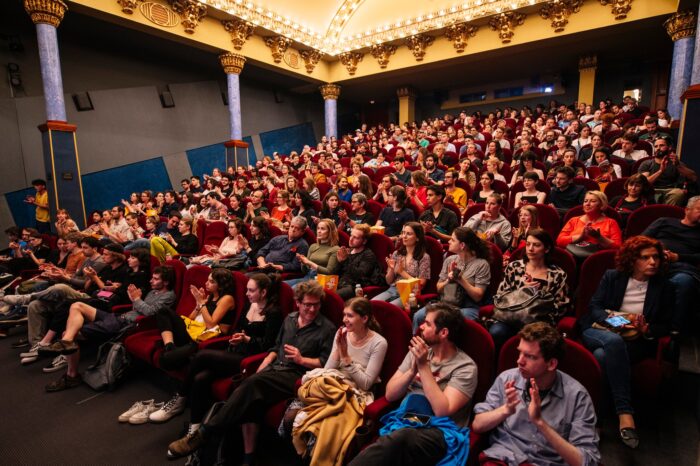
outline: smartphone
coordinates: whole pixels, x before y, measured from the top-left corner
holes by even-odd
[[[627,319],[621,316],[614,316],[607,318],[605,321],[610,325],[615,328],[630,324],[631,322]]]

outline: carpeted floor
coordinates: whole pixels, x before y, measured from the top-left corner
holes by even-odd
[[[129,465],[184,464],[184,461],[169,462],[165,455],[167,444],[180,435],[186,414],[161,425],[149,424],[135,426],[117,423],[117,416],[130,407],[134,401],[153,398],[162,402],[169,397],[166,379],[153,371],[138,371],[113,392],[96,393],[86,386],[48,395],[44,390],[45,384],[59,377],[61,373],[44,374],[41,369],[50,360],[42,360],[30,366],[21,367],[17,354],[22,351],[9,347],[22,334],[15,328],[6,339],[0,340],[0,399],[2,403],[0,446],[0,464],[10,465],[99,464]],[[700,408],[698,396],[699,375],[684,372],[680,374],[674,385],[664,397],[665,402],[646,405],[637,417],[641,443],[639,450],[632,451],[621,445],[617,437],[614,419],[607,415],[601,431],[601,449],[605,466],[658,465],[697,466],[699,439],[697,419]],[[262,437],[258,464],[280,466],[300,464],[288,446],[268,435]]]

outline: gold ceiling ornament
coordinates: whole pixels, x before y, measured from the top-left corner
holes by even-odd
[[[226,74],[235,74],[239,75],[242,71],[247,58],[242,55],[230,52],[226,52],[219,55],[219,59],[220,63]]]
[[[517,12],[505,12],[492,17],[489,21],[489,24],[493,31],[497,31],[500,38],[503,44],[507,44],[511,42],[514,35],[514,28],[523,24],[526,16],[524,14]]]
[[[144,2],[139,5],[139,10],[144,17],[155,24],[162,27],[175,27],[180,23],[179,15],[167,6],[160,3],[150,2]]]
[[[48,24],[57,28],[61,22],[68,7],[64,1],[60,0],[24,0],[24,6],[25,10],[30,16],[34,24]]]
[[[381,69],[385,69],[389,62],[390,57],[396,52],[398,46],[387,44],[374,44],[370,49],[370,54],[377,60],[379,64]]]
[[[695,13],[689,9],[676,13],[666,20],[663,24],[668,34],[674,42],[680,39],[694,37],[696,32],[696,23],[697,19]]]
[[[568,18],[573,14],[579,12],[584,0],[553,0],[549,3],[544,4],[539,13],[542,18],[546,20],[551,19],[551,25],[556,33],[564,31],[565,28],[568,23]]]
[[[448,40],[453,42],[454,47],[458,53],[462,53],[468,45],[467,42],[470,37],[474,37],[478,29],[478,26],[470,25],[466,23],[456,23],[446,27],[445,34]]]
[[[229,32],[234,49],[241,50],[246,41],[251,37],[256,26],[249,22],[237,19],[232,20],[222,20],[221,22],[225,30]]]
[[[362,61],[365,53],[357,52],[345,52],[338,55],[341,62],[346,68],[351,76],[355,74],[357,69],[358,63]]]
[[[275,63],[280,63],[282,60],[286,51],[292,43],[292,40],[287,38],[283,36],[274,36],[265,38],[264,42],[271,50],[273,59]]]
[[[328,83],[320,86],[318,86],[324,100],[332,99],[333,100],[338,100],[340,93],[341,88],[339,85]]]
[[[193,34],[200,21],[206,16],[207,10],[207,6],[195,0],[169,0],[173,10],[180,15],[182,24],[186,33]]]
[[[612,13],[616,20],[621,20],[626,18],[628,13],[631,9],[631,4],[633,0],[600,0],[601,5],[605,6],[610,5],[612,6]]]
[[[434,40],[434,37],[427,34],[418,34],[408,37],[406,40],[406,44],[413,54],[417,62],[418,61],[422,61],[426,53],[426,48],[433,44]]]
[[[117,2],[120,6],[121,7],[121,11],[126,14],[133,14],[134,10],[137,8],[138,4],[139,3],[143,1],[144,0],[117,0]]]
[[[300,55],[305,64],[306,69],[307,73],[311,74],[314,70],[316,66],[323,56],[323,53],[317,50],[311,49],[309,50],[303,50],[299,52]]]
[[[578,66],[579,70],[592,69],[597,68],[597,55],[593,54],[591,55],[581,56],[579,59]]]

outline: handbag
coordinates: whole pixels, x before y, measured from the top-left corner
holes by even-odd
[[[528,324],[537,321],[551,321],[550,317],[555,310],[553,296],[549,293],[545,292],[538,288],[532,287],[523,287],[494,297],[494,319],[507,324]]]
[[[600,245],[587,242],[582,242],[580,243],[571,243],[567,245],[566,250],[572,254],[575,258],[580,259],[584,259],[590,256],[596,252],[600,250]]]
[[[232,257],[224,258],[213,261],[212,268],[225,268],[229,270],[241,270],[247,267],[248,257],[244,254],[239,254]]]
[[[190,319],[185,316],[181,316],[185,324],[187,332],[193,341],[198,342],[205,341],[221,334],[221,330],[218,325],[212,328],[207,328],[205,323]]]

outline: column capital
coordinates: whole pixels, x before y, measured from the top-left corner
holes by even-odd
[[[686,10],[676,13],[666,20],[663,24],[668,34],[674,42],[680,39],[687,38],[695,36],[696,28],[696,16],[694,12],[690,10]]]
[[[219,55],[219,59],[220,63],[226,74],[235,74],[239,75],[242,71],[247,58],[241,55],[230,52],[226,52]]]
[[[411,99],[415,99],[417,97],[417,93],[416,89],[410,86],[404,86],[397,88],[396,93],[398,98],[407,97]]]
[[[581,56],[578,63],[579,71],[589,69],[597,69],[597,55],[593,54],[591,55]]]
[[[341,88],[339,85],[328,83],[320,86],[318,86],[324,100],[332,99],[333,100],[337,100],[339,97]]]
[[[48,24],[57,28],[61,22],[68,7],[66,3],[62,0],[24,0],[24,6],[25,10],[30,16],[34,24]]]

